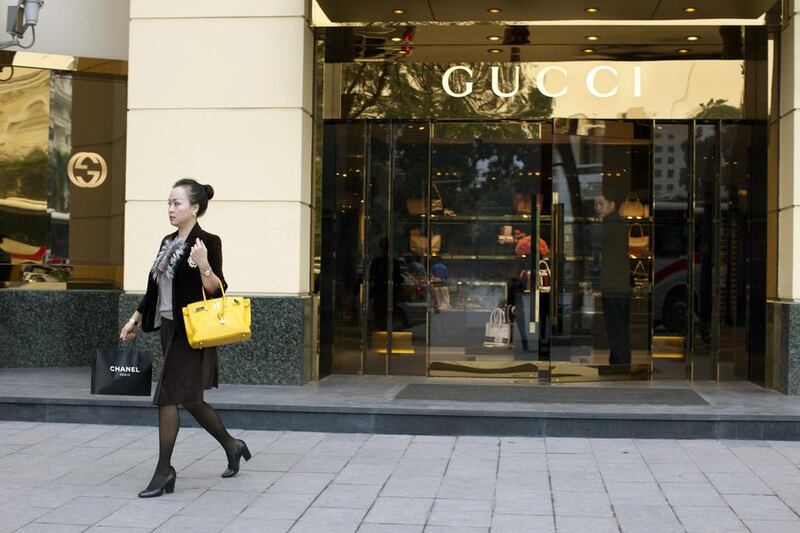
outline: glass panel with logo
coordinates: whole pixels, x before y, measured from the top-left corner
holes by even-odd
[[[0,281],[4,285],[29,288],[120,288],[122,283],[123,223],[124,205],[127,83],[124,75],[104,75],[14,67],[9,79],[0,84]],[[124,63],[110,61],[108,65],[117,64],[124,73]]]

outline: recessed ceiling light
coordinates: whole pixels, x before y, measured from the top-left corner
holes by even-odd
[[[699,36],[691,35],[686,37],[686,40],[691,41],[697,41],[701,38]]]
[[[585,37],[585,38],[590,41],[595,41],[599,40],[599,37],[594,35],[589,35]]]
[[[687,54],[691,51],[688,49],[684,48],[681,48],[676,50],[676,52],[680,54]]]
[[[491,14],[499,14],[502,10],[499,8],[490,8],[486,10],[488,11],[487,12]]]
[[[581,52],[588,54],[596,53],[595,52],[596,50],[592,48],[586,48],[581,50],[583,51]]]
[[[596,7],[587,7],[586,9],[585,7],[585,12],[592,14],[596,13],[600,10]]]
[[[502,50],[497,48],[490,48],[492,49],[488,49],[489,54],[490,53],[497,54],[502,52]]]
[[[697,11],[697,8],[693,7],[687,7],[683,10],[687,13],[693,13]]]
[[[502,37],[498,36],[488,36],[487,38],[488,40],[493,42],[500,41]]]
[[[406,50],[399,50],[398,53],[402,55],[404,55],[408,53]]]
[[[401,42],[403,39],[400,37],[393,37],[392,36],[391,41],[396,42]]]
[[[396,15],[401,15],[405,13],[405,10],[403,9],[395,9],[391,12]]]

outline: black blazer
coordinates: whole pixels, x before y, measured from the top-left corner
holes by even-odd
[[[188,264],[189,252],[197,238],[201,239],[208,249],[208,260],[213,272],[222,282],[223,286],[227,289],[222,270],[222,247],[220,237],[204,231],[199,224],[195,224],[184,244],[184,253],[175,270],[172,289],[172,308],[176,331],[185,335],[185,329],[182,310],[187,304],[203,300],[201,274],[198,268],[193,268]],[[142,314],[142,331],[149,332],[156,330],[155,321],[158,311],[156,307],[158,301],[159,291],[158,284],[148,271],[147,291],[136,309]],[[176,237],[177,231],[164,237],[159,246],[159,251],[165,242]],[[221,297],[222,291],[218,290],[213,294],[206,293],[207,298]]]

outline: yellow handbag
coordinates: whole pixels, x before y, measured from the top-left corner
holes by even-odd
[[[187,305],[182,309],[188,342],[192,348],[197,349],[217,346],[239,342],[251,338],[251,318],[250,299],[241,297],[226,297],[222,288],[223,294],[222,298],[206,299],[205,289],[201,289],[203,293],[203,301],[198,301]]]

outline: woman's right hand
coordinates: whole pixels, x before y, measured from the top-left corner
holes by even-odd
[[[136,325],[129,321],[123,327],[120,332],[120,341],[125,342],[130,338],[135,336],[135,333],[137,329]]]

